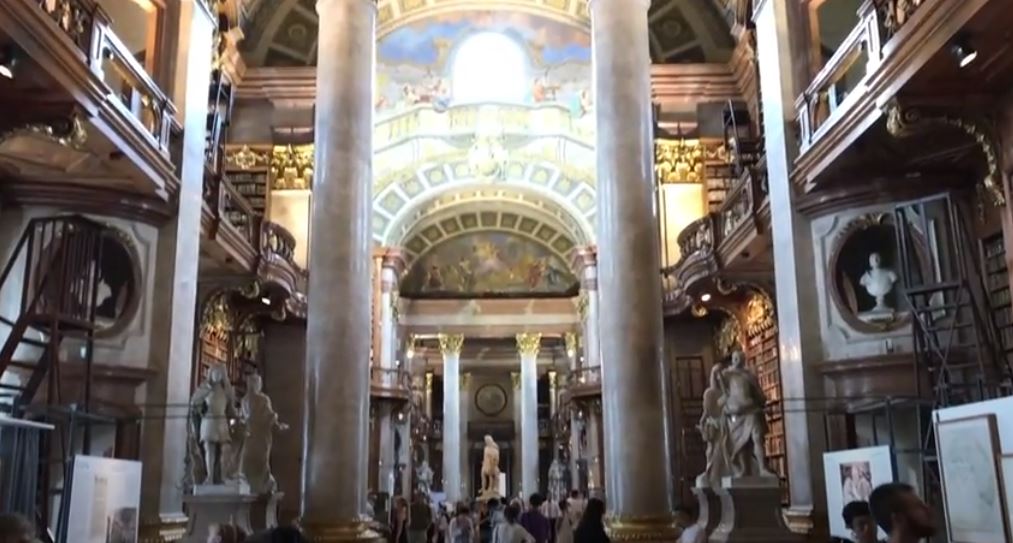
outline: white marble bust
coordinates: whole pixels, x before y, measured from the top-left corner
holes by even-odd
[[[879,253],[874,252],[869,255],[869,268],[860,279],[860,283],[865,289],[867,293],[875,299],[875,307],[863,314],[875,315],[880,314],[893,314],[895,310],[886,304],[885,298],[892,290],[898,278],[896,273],[889,268],[881,267],[881,257]]]

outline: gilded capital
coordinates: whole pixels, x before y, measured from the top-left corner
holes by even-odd
[[[556,389],[558,384],[558,373],[553,370],[547,373],[550,389]]]
[[[427,393],[431,393],[433,388],[434,376],[434,372],[427,372],[425,375],[425,388]]]
[[[572,357],[576,356],[577,352],[578,344],[577,337],[576,333],[572,332],[568,332],[564,334],[564,338],[566,351],[568,357]]]
[[[514,390],[520,390],[520,372],[511,372],[510,374],[512,385]]]
[[[440,334],[438,337],[441,353],[445,356],[449,354],[459,355],[463,346],[464,336],[461,334]]]
[[[518,351],[522,356],[537,356],[540,348],[541,333],[521,333],[516,336]]]

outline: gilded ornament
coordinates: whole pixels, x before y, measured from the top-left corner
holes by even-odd
[[[464,336],[461,334],[440,334],[438,337],[439,344],[441,351],[445,355],[452,354],[459,355],[463,346]]]
[[[64,147],[76,150],[83,150],[88,138],[88,134],[78,113],[74,112],[66,118],[59,119],[46,123],[29,124],[11,130],[0,135],[0,144],[17,136],[35,136],[43,138]]]
[[[521,333],[516,336],[518,351],[521,356],[537,356],[540,348],[541,334],[539,333]]]
[[[567,355],[572,357],[576,355],[578,346],[578,342],[576,333],[570,332],[564,333],[564,339]]]
[[[740,349],[741,330],[737,319],[733,316],[729,316],[722,321],[715,339],[718,355],[723,358],[731,355],[732,352]]]
[[[461,389],[468,389],[471,379],[470,373],[461,373],[459,376],[459,385]]]
[[[753,292],[747,302],[746,319],[747,334],[754,335],[771,328],[776,324],[776,319],[775,312],[772,301],[766,293],[760,292]]]
[[[275,146],[272,153],[271,162],[271,171],[274,179],[272,185],[273,190],[303,190],[311,188],[314,171],[314,147],[311,143],[306,145],[295,145]]]
[[[228,302],[227,297],[228,291],[220,291],[207,300],[202,312],[201,325],[201,334],[206,336],[225,337],[235,329],[234,317]]]
[[[577,311],[582,323],[586,320],[588,311],[589,296],[586,290],[581,290],[577,302]]]
[[[672,140],[658,139],[655,143],[655,171],[658,184],[681,183],[703,183],[705,179],[705,172],[704,163],[707,155],[705,145],[698,140],[688,140],[684,139]]]
[[[694,303],[691,307],[691,315],[697,318],[701,318],[707,316],[709,312],[706,306],[702,304],[698,303]]]
[[[249,170],[266,167],[268,165],[270,158],[267,152],[252,149],[247,144],[238,149],[230,149],[226,151],[226,163],[229,168],[240,170]]]
[[[884,1],[880,0],[876,4],[880,15],[881,25],[885,33],[884,39],[887,39],[897,33],[900,29],[913,15],[916,10],[923,4],[925,0],[888,0]]]
[[[649,542],[677,541],[681,532],[673,517],[665,516],[622,517],[616,516],[609,521],[607,531],[612,541]]]
[[[520,372],[511,372],[510,375],[512,385],[515,391],[520,389]]]

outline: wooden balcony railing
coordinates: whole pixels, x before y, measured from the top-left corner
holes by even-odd
[[[800,147],[803,152],[813,144],[839,116],[841,112],[857,99],[867,77],[879,62],[881,55],[881,32],[878,14],[873,0],[866,0],[860,7],[858,13],[859,21],[835,52],[796,101],[796,108],[800,139]]]
[[[127,117],[134,126],[140,130],[159,153],[168,158],[170,154],[170,134],[175,107],[127,47],[112,30],[110,17],[92,0],[33,0],[55,23],[84,54],[88,67],[108,88],[108,96],[115,99],[109,102]]]
[[[223,177],[219,182],[218,201],[219,218],[222,222],[241,234],[242,238],[252,247],[257,247],[260,237],[260,229],[261,215],[257,213],[249,202],[229,181],[227,177]]]
[[[571,399],[576,400],[601,395],[601,367],[599,366],[577,368],[569,373],[568,380],[568,394]]]
[[[411,390],[411,379],[409,374],[404,370],[397,368],[384,368],[373,366],[370,369],[370,382],[371,392],[373,396],[383,398],[405,400],[406,401],[410,398]]]

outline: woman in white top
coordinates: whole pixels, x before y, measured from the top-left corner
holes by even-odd
[[[535,543],[535,539],[517,522],[521,510],[515,505],[510,505],[504,509],[504,522],[499,523],[495,528],[493,534],[492,543]]]
[[[574,535],[574,525],[568,510],[569,504],[567,499],[563,499],[559,501],[558,506],[560,513],[559,517],[556,521],[556,536],[555,543],[573,543]]]

